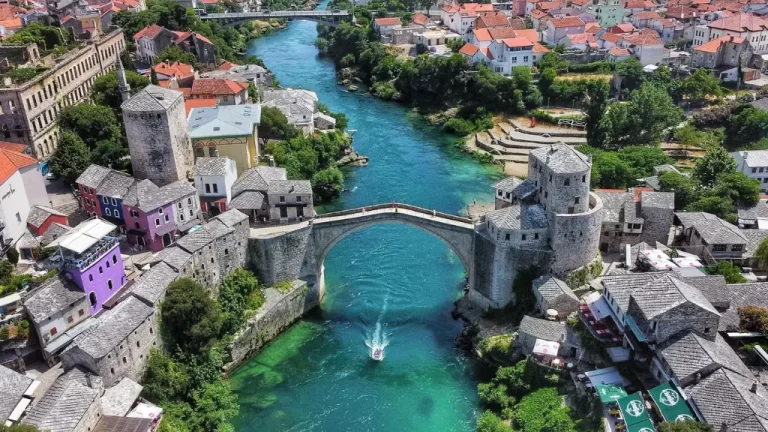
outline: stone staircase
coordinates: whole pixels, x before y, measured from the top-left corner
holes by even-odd
[[[477,133],[475,137],[475,145],[481,153],[491,154],[495,160],[505,166],[505,171],[509,174],[518,174],[527,171],[528,156],[530,151],[542,147],[561,142],[573,146],[578,146],[586,143],[586,132],[578,129],[532,128],[523,127],[511,121],[499,123],[495,128],[483,132]]]

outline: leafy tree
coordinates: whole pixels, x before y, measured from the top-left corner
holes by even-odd
[[[750,106],[741,110],[738,114],[732,115],[728,119],[725,131],[726,143],[729,147],[735,149],[741,144],[756,141],[764,137],[768,134],[768,112]]]
[[[226,276],[219,289],[219,300],[223,317],[223,321],[221,329],[222,335],[230,335],[239,330],[247,318],[246,310],[255,311],[264,303],[265,298],[258,278],[249,271],[244,269],[238,269]]]
[[[478,416],[477,421],[477,432],[512,432],[512,428],[504,423],[503,420],[498,417],[491,411],[487,410]]]
[[[718,79],[712,76],[706,68],[699,68],[692,74],[684,79],[680,88],[682,95],[686,96],[691,100],[695,102],[703,102],[709,97],[720,97],[723,93]]]
[[[121,115],[120,105],[122,104],[122,98],[119,91],[116,71],[112,71],[95,79],[92,87],[91,98],[94,103],[110,107],[117,117]],[[131,93],[134,94],[141,90],[149,84],[150,80],[143,76],[131,71],[125,71],[126,75],[126,79],[131,88]]]
[[[737,204],[748,206],[754,205],[758,203],[760,195],[760,185],[759,180],[750,178],[740,172],[727,172],[718,176],[715,188],[715,195],[723,197],[730,197],[733,202]]]
[[[751,332],[757,332],[768,333],[768,311],[764,308],[756,306],[745,306],[737,309],[740,320],[739,325],[740,328]]]
[[[93,104],[84,103],[73,105],[63,108],[59,115],[59,126],[64,129],[72,131],[83,140],[90,150],[94,150],[99,142],[106,141],[120,142],[122,134],[116,117],[113,111],[109,107]]]
[[[222,318],[219,306],[208,294],[201,285],[188,278],[180,278],[169,285],[165,299],[161,305],[162,326],[164,339],[170,352],[174,352],[177,348],[186,353],[199,353],[207,350],[219,335],[222,324]]]
[[[675,195],[675,209],[684,209],[691,203],[698,199],[698,185],[695,180],[675,172],[670,171],[659,174],[659,178],[660,190],[664,192],[673,192]]]
[[[151,84],[155,85],[159,85],[159,80],[157,74],[157,73],[154,67],[151,68],[150,80]]]
[[[586,91],[585,98],[585,103],[587,142],[594,146],[598,147],[602,147],[602,136],[596,139],[595,134],[598,128],[600,120],[604,114],[609,96],[610,90],[608,83],[604,81],[598,81],[594,88]]]
[[[156,349],[152,349],[147,364],[143,378],[144,384],[143,394],[149,399],[156,403],[163,405],[171,402],[174,400],[186,397],[190,389],[190,378],[186,366],[175,361],[161,351]]]
[[[125,168],[127,164],[128,149],[119,142],[114,140],[105,140],[97,143],[95,148],[91,154],[93,163],[103,166],[121,170]]]
[[[50,169],[53,174],[72,183],[91,163],[91,155],[88,146],[76,135],[72,131],[64,130],[61,134],[58,145],[49,162]]]
[[[768,267],[768,238],[762,240],[758,246],[757,250],[755,252],[755,259],[757,263],[760,268],[764,268]]]
[[[645,84],[631,94],[629,104],[631,117],[634,121],[632,131],[629,138],[629,142],[638,145],[656,144],[661,141],[665,129],[676,125],[683,119],[682,110],[676,106],[665,89],[653,84]]]
[[[630,164],[620,158],[619,153],[603,151],[589,148],[589,152],[593,158],[592,164],[591,183],[593,187],[614,188],[624,189],[634,184],[637,177],[634,175],[634,171]]]
[[[0,284],[4,285],[8,284],[11,279],[12,274],[14,270],[14,264],[7,260],[2,260],[0,263]]]
[[[337,167],[333,166],[319,171],[312,176],[311,182],[313,187],[313,191],[316,197],[321,201],[326,201],[338,196],[341,192],[343,188],[343,182],[344,178],[342,173]]]
[[[725,138],[722,129],[699,130],[691,124],[686,124],[684,127],[675,129],[674,134],[674,138],[686,147],[700,147],[706,151],[710,151],[715,148],[721,146]]]
[[[257,86],[252,83],[254,82],[249,82],[248,87],[248,96],[252,103],[256,103],[259,99],[259,91]]]
[[[19,253],[17,249],[13,247],[10,247],[6,254],[8,261],[9,262],[15,266],[18,263],[19,259]]]
[[[698,160],[693,172],[693,176],[704,186],[713,186],[718,177],[722,174],[735,172],[736,168],[736,162],[724,148],[718,147],[709,152],[702,158]]]
[[[546,425],[551,425],[549,430],[569,432],[575,432],[575,423],[570,418],[569,409],[562,406],[562,398],[554,387],[544,387],[522,398],[515,411],[514,423],[520,431],[543,431]],[[562,423],[565,419],[570,420],[570,422]]]
[[[258,134],[262,141],[265,147],[269,139],[286,140],[293,138],[298,132],[294,126],[289,123],[287,118],[278,108],[272,107],[263,107],[261,113],[261,121],[258,127]]]
[[[711,190],[706,193],[704,193],[695,201],[688,205],[685,209],[687,211],[699,211],[713,214],[730,222],[735,223],[737,218],[735,204],[727,197],[718,196]]]
[[[55,26],[50,26],[37,23],[31,23],[16,32],[11,36],[3,41],[4,44],[23,45],[30,43],[35,43],[39,46],[41,50],[52,50],[57,46],[66,45],[68,42],[68,33]]]
[[[646,75],[643,69],[642,63],[636,57],[632,57],[616,64],[616,74],[622,78],[622,88],[633,90],[637,89],[641,86],[645,79]]]
[[[179,62],[184,63],[190,65],[194,65],[197,60],[194,54],[186,52],[177,46],[172,45],[168,47],[156,55],[155,60],[156,63],[165,62],[171,64],[175,62]]]
[[[653,168],[656,166],[673,163],[672,158],[668,157],[661,148],[657,147],[637,146],[628,146],[619,150],[618,155],[620,159],[628,164],[633,170],[633,177],[640,178],[650,176],[653,172]]]
[[[716,432],[713,426],[706,423],[693,420],[683,420],[685,421],[667,422],[663,422],[658,425],[658,431],[661,432]]]
[[[448,48],[450,48],[453,52],[458,53],[464,45],[464,42],[462,38],[456,38],[452,39],[449,39],[446,44]]]
[[[728,284],[741,283],[747,282],[746,278],[741,274],[741,269],[735,266],[731,262],[727,261],[721,261],[714,265],[706,267],[709,274],[718,275],[724,276]]]
[[[194,393],[193,397],[196,415],[198,418],[200,429],[206,431],[230,431],[234,432],[234,428],[228,421],[239,413],[239,406],[237,402],[237,396],[233,393],[231,388],[227,382],[220,379],[204,385],[201,390]]]

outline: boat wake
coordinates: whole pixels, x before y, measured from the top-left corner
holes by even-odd
[[[389,293],[385,295],[383,306],[379,314],[378,318],[372,331],[368,331],[366,335],[365,343],[369,350],[369,356],[374,360],[380,361],[384,359],[384,353],[385,349],[389,344],[388,334],[383,329],[382,320],[387,309]]]

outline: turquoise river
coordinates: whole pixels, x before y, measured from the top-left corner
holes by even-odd
[[[476,388],[480,372],[475,362],[453,344],[464,324],[451,318],[452,303],[461,296],[465,269],[455,255],[439,240],[426,233],[403,225],[382,225],[351,234],[333,248],[325,261],[326,297],[320,309],[307,316],[242,365],[231,377],[242,409],[234,424],[239,432],[324,431],[404,431],[474,431],[478,406]],[[354,144],[358,151],[370,157],[370,166],[345,171],[347,193],[322,211],[357,207],[394,200],[456,214],[474,200],[487,203],[493,199],[490,184],[499,177],[495,170],[483,166],[453,148],[454,139],[422,123],[403,106],[384,102],[363,93],[349,93],[336,84],[334,67],[329,61],[318,57],[314,42],[317,36],[315,23],[301,21],[289,24],[288,29],[253,41],[248,53],[261,57],[283,86],[312,89],[332,111],[347,114],[350,129],[356,129]],[[375,343],[386,345],[383,362],[370,360],[368,345]]]

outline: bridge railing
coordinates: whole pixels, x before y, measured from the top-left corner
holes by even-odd
[[[270,18],[291,17],[347,17],[350,15],[348,11],[343,10],[338,12],[328,11],[272,11],[267,13],[265,12],[244,12],[222,13],[210,13],[205,15],[201,15],[200,18],[205,19],[244,19],[258,17]]]
[[[463,223],[473,224],[472,219],[437,211],[427,209],[412,205],[400,203],[382,203],[358,208],[326,213],[316,216],[314,220],[320,220],[327,218],[337,217],[358,214],[377,210],[390,209],[394,209],[395,204],[398,209],[404,209],[423,214],[427,216],[434,216]]]

